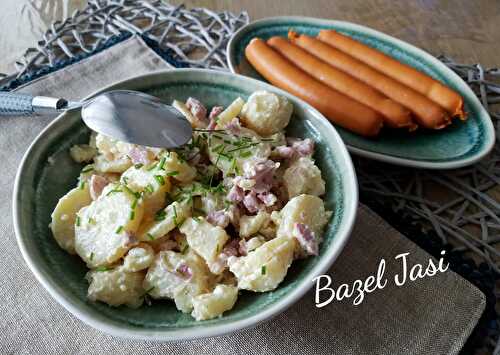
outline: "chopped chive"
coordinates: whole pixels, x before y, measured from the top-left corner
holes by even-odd
[[[111,269],[105,266],[101,266],[97,268],[96,267],[95,271],[102,272],[108,271]]]
[[[140,163],[138,163],[134,165],[135,169],[139,169],[143,167],[144,164]]]
[[[94,253],[93,251],[90,255],[89,259],[91,260],[89,261],[92,261],[94,257]]]
[[[116,230],[115,232],[116,234],[120,234],[123,230],[124,228],[123,226],[119,226]]]
[[[166,217],[166,212],[163,210],[158,211],[155,215],[155,221],[161,221],[165,219]]]
[[[237,164],[235,167],[236,176],[237,175],[241,175],[241,172]]]
[[[235,148],[234,148],[228,151],[227,153],[231,153],[237,151],[245,149],[250,148],[259,144],[260,143],[252,143],[244,146],[242,146]]]
[[[124,183],[127,184],[128,184],[128,177],[124,176],[123,179]]]
[[[135,216],[135,211],[133,210],[131,210],[129,216],[129,220],[134,220]]]
[[[150,240],[154,240],[155,239],[153,235],[149,233],[146,234],[147,236]]]
[[[175,176],[179,174],[179,172],[177,171],[173,171],[169,172],[165,175],[170,176]]]
[[[159,169],[164,170],[164,166],[166,162],[166,158],[164,157],[162,157],[159,164]]]
[[[250,157],[252,154],[252,152],[248,151],[243,151],[239,153],[239,156],[245,158]]]
[[[197,223],[201,222],[200,221],[200,218],[196,216],[193,216],[192,219]]]
[[[83,190],[85,187],[85,181],[81,181],[79,185],[80,190]]]
[[[75,222],[76,226],[80,226],[81,222],[80,224],[81,220],[80,222],[80,218],[77,214]]]
[[[163,176],[159,175],[155,175],[154,177],[159,184],[161,185],[165,185],[165,180]]]
[[[219,253],[220,251],[220,246],[218,243],[216,247],[216,252]]]
[[[264,275],[266,274],[266,267],[264,264],[261,268],[261,274]]]
[[[88,223],[94,225],[96,224],[96,220],[91,217],[88,218]]]
[[[132,195],[135,195],[135,192],[131,190],[128,186],[124,185],[123,184],[123,189],[128,193]]]
[[[217,152],[225,146],[222,144],[220,144],[218,145],[212,149],[213,152]]]
[[[86,173],[94,170],[94,166],[92,165],[90,165],[86,167],[80,172],[82,173]]]
[[[186,254],[184,253],[188,250],[189,246],[187,243],[182,250],[181,253],[184,254]]]
[[[221,153],[222,155],[225,148],[224,146],[220,152],[218,152],[218,155],[216,161],[214,165],[217,166],[218,163],[220,159],[221,155]]]
[[[156,286],[153,286],[144,292],[146,292],[146,294],[152,291],[155,287]]]
[[[232,144],[232,142],[228,140],[224,139],[223,142],[227,144]]]
[[[154,189],[152,185],[151,184],[147,184],[149,185],[146,185],[145,189],[150,193],[153,193],[154,191]]]
[[[122,192],[122,190],[118,188],[116,188],[112,190],[107,193],[106,196],[108,196],[112,194],[113,193]]]
[[[173,218],[175,226],[178,226],[177,219],[177,215],[176,206],[174,205],[172,205],[174,214],[174,217]]]
[[[132,202],[131,207],[133,209],[135,209],[137,206],[138,200],[137,198]]]

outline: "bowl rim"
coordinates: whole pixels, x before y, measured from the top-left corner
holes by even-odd
[[[72,300],[66,297],[61,289],[53,280],[38,269],[38,261],[32,257],[22,234],[20,225],[21,205],[17,200],[21,189],[21,178],[31,154],[35,151],[36,144],[60,121],[64,119],[67,113],[60,114],[41,131],[31,143],[24,154],[15,176],[12,209],[15,234],[18,246],[25,261],[36,278],[55,300],[67,310],[85,323],[103,332],[122,338],[142,340],[166,341],[189,340],[223,335],[255,326],[281,313],[301,298],[313,285],[312,280],[329,269],[343,249],[352,231],[356,217],[358,205],[358,186],[354,167],[350,156],[340,136],[336,130],[321,113],[303,101],[280,89],[258,80],[237,74],[206,69],[185,68],[161,70],[117,81],[99,89],[87,96],[85,100],[119,85],[125,85],[136,80],[157,77],[163,75],[183,75],[183,73],[209,73],[215,75],[230,77],[236,77],[240,80],[247,81],[293,99],[304,108],[308,115],[314,115],[320,120],[325,121],[331,129],[329,133],[329,144],[337,144],[338,152],[346,164],[337,171],[344,184],[345,191],[349,191],[349,195],[344,198],[352,202],[346,204],[343,224],[344,228],[339,230],[332,243],[318,262],[309,272],[307,276],[310,280],[305,280],[294,289],[267,308],[243,319],[233,321],[229,323],[213,324],[205,328],[201,322],[199,327],[176,329],[157,329],[139,328],[131,329],[116,323],[97,318],[83,310]]]
[[[424,160],[420,161],[409,158],[399,157],[366,150],[350,145],[345,141],[345,145],[350,152],[363,157],[383,162],[407,167],[431,169],[454,169],[468,166],[477,162],[490,153],[494,146],[495,142],[495,129],[490,116],[471,89],[460,77],[443,63],[431,54],[424,50],[407,42],[375,29],[355,23],[347,21],[335,20],[302,16],[275,16],[259,19],[251,22],[238,29],[229,40],[226,47],[226,61],[229,68],[232,73],[239,74],[236,65],[233,61],[235,57],[235,44],[239,41],[241,36],[252,28],[273,24],[277,22],[300,21],[305,21],[325,26],[330,25],[337,25],[359,31],[380,39],[393,43],[406,51],[412,52],[427,61],[431,62],[441,71],[445,73],[452,78],[466,95],[469,101],[479,113],[479,119],[485,126],[486,137],[482,137],[486,142],[482,150],[469,157],[451,161],[444,161],[436,162]]]

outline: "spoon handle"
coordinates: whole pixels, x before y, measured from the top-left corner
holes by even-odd
[[[47,113],[57,113],[62,109],[66,108],[68,103],[65,99],[40,96],[32,96],[27,94],[0,92],[0,116],[30,116]]]

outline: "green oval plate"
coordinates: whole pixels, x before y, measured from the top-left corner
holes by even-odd
[[[385,34],[363,26],[347,22],[301,17],[274,17],[255,21],[240,29],[228,43],[227,58],[228,64],[232,72],[264,80],[245,59],[244,50],[249,41],[255,37],[267,39],[273,36],[286,36],[289,29],[315,37],[321,29],[334,29],[381,51],[439,80],[462,95],[468,117],[467,121],[454,120],[453,124],[443,130],[438,131],[418,130],[412,133],[383,132],[377,139],[368,139],[352,133],[336,125],[337,130],[351,152],[369,158],[400,165],[433,169],[450,169],[469,165],[481,159],[492,149],[495,141],[495,131],[490,117],[468,85],[457,75],[436,58],[424,51],[407,43]]]
[[[187,339],[219,335],[254,325],[279,313],[298,299],[313,285],[312,279],[326,271],[336,258],[347,240],[354,222],[358,199],[356,178],[350,157],[339,135],[324,117],[310,106],[286,93],[263,82],[234,74],[195,69],[180,69],[151,74],[124,81],[101,90],[122,89],[140,90],[162,98],[170,103],[174,99],[184,100],[191,96],[196,97],[209,106],[226,105],[239,96],[246,99],[255,90],[270,90],[289,97],[294,105],[294,113],[288,131],[289,135],[312,138],[316,143],[315,159],[327,183],[325,199],[327,208],[335,212],[327,227],[319,256],[295,262],[290,269],[286,278],[275,291],[264,293],[242,292],[235,307],[220,318],[197,322],[189,315],[177,311],[173,303],[168,301],[155,301],[152,306],[144,306],[137,309],[122,307],[114,308],[101,303],[88,302],[86,298],[87,282],[83,279],[87,269],[79,257],[70,255],[57,246],[48,227],[51,213],[59,198],[75,185],[82,166],[73,162],[67,150],[74,144],[88,142],[90,132],[82,122],[79,111],[67,112],[56,119],[33,142],[23,159],[16,178],[13,200],[14,223],[18,244],[27,263],[37,278],[56,300],[72,313],[90,325],[117,336],[140,339],[173,340]]]

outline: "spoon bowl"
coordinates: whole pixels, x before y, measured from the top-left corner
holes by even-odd
[[[85,102],[82,107],[82,118],[86,125],[93,130],[121,141],[133,143],[146,146],[170,148],[178,147],[188,142],[192,135],[192,128],[187,119],[175,108],[166,104],[156,97],[136,91],[124,90],[106,92]]]
[[[56,98],[13,93],[0,92],[0,116],[31,116],[52,113],[60,113],[65,111],[81,109],[82,119],[88,127],[95,131],[118,140],[141,145],[171,149],[178,147],[188,142],[192,135],[191,123],[175,108],[166,104],[157,97],[136,91],[126,90],[115,90],[106,92],[82,102],[74,102],[61,98]]]

